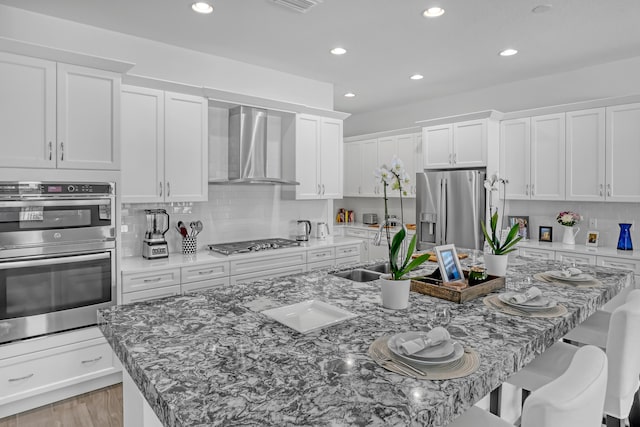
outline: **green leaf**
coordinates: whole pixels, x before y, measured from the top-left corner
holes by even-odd
[[[400,271],[398,271],[398,275],[394,275],[394,278],[399,279],[413,270],[428,260],[430,256],[429,254],[423,254],[418,257],[412,260],[405,268]]]
[[[406,257],[402,265],[402,269],[404,270],[411,259],[411,257],[413,254],[415,247],[417,239],[417,235],[415,234],[414,234],[411,240],[408,248],[407,251]]]
[[[496,249],[493,242],[490,237],[488,233],[485,225],[484,222],[481,221],[481,226],[485,239],[493,251],[495,252]]]

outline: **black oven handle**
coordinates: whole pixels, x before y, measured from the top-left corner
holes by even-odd
[[[104,252],[102,253],[92,254],[61,257],[57,257],[53,258],[49,257],[41,259],[27,259],[23,261],[15,261],[0,263],[0,270],[4,270],[12,268],[21,268],[43,266],[64,264],[69,263],[91,261],[105,259],[109,259],[112,255],[108,252]]]
[[[47,200],[42,199],[34,200],[8,201],[0,200],[0,208],[15,207],[29,207],[33,206],[38,207],[47,206],[45,207],[56,206],[94,206],[109,205],[111,202],[111,198],[103,198],[99,199],[85,199],[81,200],[77,199],[69,199]]]

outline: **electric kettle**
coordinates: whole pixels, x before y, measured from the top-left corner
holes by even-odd
[[[308,241],[311,231],[311,222],[308,220],[298,220],[296,228],[296,241]]]
[[[326,239],[329,234],[329,229],[327,223],[323,222],[317,222],[314,234],[315,238],[323,240]]]

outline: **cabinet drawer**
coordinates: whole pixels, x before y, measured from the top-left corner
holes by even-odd
[[[113,354],[111,348],[103,337],[91,340],[4,360],[0,366],[0,405],[5,403],[23,398],[29,395],[63,387],[81,381],[106,374],[110,370],[115,371],[113,367]]]
[[[254,272],[260,272],[266,270],[273,270],[281,267],[285,267],[301,265],[306,266],[307,255],[305,251],[299,251],[283,255],[271,255],[263,256],[254,254],[251,256],[241,260],[235,260],[230,262],[230,274],[233,275],[244,274]]]
[[[567,252],[557,251],[555,255],[555,260],[570,263],[592,265],[596,265],[596,256],[594,255],[574,253],[575,252]]]
[[[229,262],[222,262],[218,263],[184,267],[181,268],[181,282],[184,286],[185,283],[197,282],[205,280],[229,276]]]
[[[358,256],[359,258],[360,252],[360,244],[352,244],[354,245],[350,245],[340,246],[336,247],[336,259],[346,257],[351,257]]]
[[[143,290],[134,292],[123,293],[122,298],[122,303],[125,304],[156,299],[172,296],[178,295],[181,293],[181,289],[180,284],[176,285],[152,289]]]
[[[538,259],[551,260],[555,260],[555,251],[552,250],[525,248],[520,247],[519,250],[519,255],[524,256],[530,257]]]
[[[229,277],[221,277],[223,278],[218,278],[201,281],[196,282],[184,283],[182,285],[182,292],[192,292],[210,289],[221,286],[229,286]]]
[[[369,231],[365,230],[349,228],[348,227],[345,231],[346,236],[363,238],[364,239],[368,239],[369,237]]]
[[[597,256],[597,265],[602,266],[622,269],[633,270],[636,274],[640,274],[640,260],[631,259],[627,258],[622,258],[601,256]]]
[[[318,262],[316,261],[333,260],[335,257],[335,248],[331,247],[330,248],[314,249],[307,251],[307,263]]]
[[[344,265],[361,263],[361,261],[359,256],[353,256],[351,257],[337,258],[335,262],[336,267]]]
[[[274,278],[294,274],[304,273],[306,270],[306,264],[302,264],[304,265],[300,265],[277,269],[274,270],[260,271],[239,275],[231,276],[230,279],[230,285],[251,282],[262,279]]]
[[[314,271],[332,267],[336,264],[334,259],[327,259],[327,260],[310,263],[307,264],[307,271]]]
[[[123,293],[135,291],[139,291],[153,289],[160,287],[164,287],[172,285],[180,285],[180,271],[179,267],[174,269],[158,270],[139,273],[123,274]]]

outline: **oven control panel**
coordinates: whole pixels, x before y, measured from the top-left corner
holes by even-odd
[[[5,196],[21,196],[30,195],[34,196],[43,195],[53,196],[58,195],[69,195],[73,194],[82,195],[109,195],[113,193],[113,184],[109,183],[89,183],[67,182],[0,182],[0,197]]]

